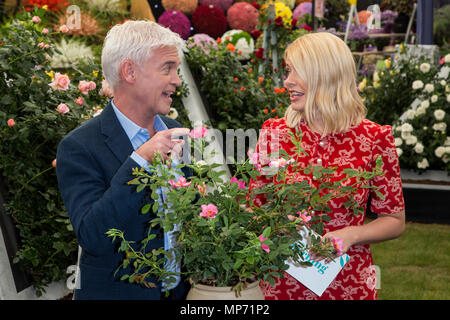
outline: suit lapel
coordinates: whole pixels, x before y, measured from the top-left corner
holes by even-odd
[[[122,164],[133,151],[134,151],[131,143],[129,139],[117,118],[110,102],[105,108],[99,116],[100,117],[101,127],[102,134],[105,136],[105,142],[113,153]]]

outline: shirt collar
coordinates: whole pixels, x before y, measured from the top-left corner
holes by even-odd
[[[141,132],[145,132],[149,136],[148,130],[146,128],[142,128],[135,123],[123,114],[115,105],[113,99],[111,102],[114,111],[120,123],[131,142],[135,136]],[[158,115],[156,115],[154,121],[154,128],[156,132],[168,129],[168,128]]]

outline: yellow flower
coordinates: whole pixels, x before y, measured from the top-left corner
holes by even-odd
[[[292,20],[292,14],[293,16],[291,9],[283,3],[278,1],[269,1],[261,7],[262,10],[266,9],[268,6],[274,4],[276,13],[275,14],[276,17],[281,17],[284,25],[290,25],[290,24]]]
[[[363,91],[365,88],[367,83],[367,79],[365,78],[360,82],[358,87],[360,92],[364,92]]]
[[[376,88],[380,87],[379,86],[379,82],[377,81],[376,81],[373,83],[373,87]]]
[[[54,77],[54,72],[52,71],[49,72],[45,71],[45,72],[53,81]]]
[[[48,5],[45,5],[41,7],[45,10],[48,10]]]
[[[373,77],[373,81],[375,82],[379,82],[380,80],[378,73],[379,72],[374,72]]]
[[[95,70],[92,72],[93,76],[97,78],[98,76],[99,71],[97,70]]]
[[[386,68],[390,68],[391,66],[391,59],[389,58],[385,60],[385,64]]]

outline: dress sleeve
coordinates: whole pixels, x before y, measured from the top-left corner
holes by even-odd
[[[380,126],[378,132],[374,135],[373,148],[372,167],[374,168],[377,157],[381,156],[383,163],[382,170],[385,175],[373,177],[370,185],[378,187],[378,191],[384,196],[384,199],[376,194],[372,189],[371,194],[371,204],[370,208],[372,212],[379,214],[390,214],[402,211],[405,208],[400,171],[399,161],[394,142],[394,139],[391,126]]]
[[[253,158],[255,162],[253,163],[257,168],[260,171],[261,175],[257,176],[256,179],[250,179],[249,185],[249,189],[247,195],[247,199],[248,203],[253,204],[259,207],[264,204],[268,200],[264,194],[255,194],[255,189],[260,188],[269,183],[273,181],[273,177],[268,178],[268,177],[262,174],[262,168],[268,165],[269,161],[267,156],[271,153],[270,148],[270,144],[271,138],[270,134],[271,124],[271,118],[263,123],[261,131],[254,153],[256,156]],[[264,148],[260,147],[264,145]]]

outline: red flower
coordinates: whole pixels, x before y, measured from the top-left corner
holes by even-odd
[[[258,11],[260,9],[260,5],[256,2],[254,2],[256,1],[252,2],[252,6],[256,8]]]
[[[312,28],[310,26],[306,25],[302,28],[308,31],[312,31]]]
[[[255,31],[254,29],[251,33],[252,35],[255,39],[257,38],[261,35],[261,31],[257,29]]]
[[[265,48],[260,47],[262,48],[258,48],[255,52],[255,54],[256,58],[263,59],[264,49]]]
[[[298,19],[293,18],[291,22],[291,24],[294,28],[295,27],[298,21],[296,20]]]
[[[283,26],[283,22],[282,17],[278,16],[274,21],[275,21],[276,25],[281,27]]]

